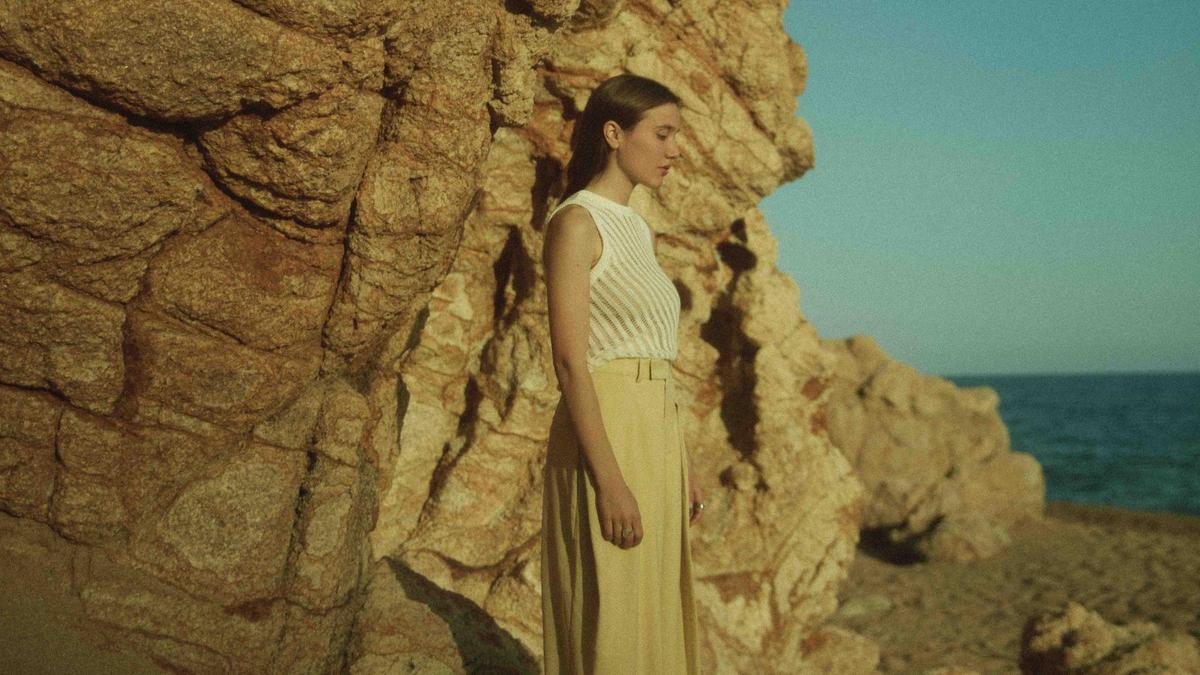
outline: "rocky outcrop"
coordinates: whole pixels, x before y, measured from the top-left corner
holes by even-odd
[[[4,553],[56,574],[105,641],[142,652],[166,668],[191,672],[341,671],[373,633],[373,580],[378,574],[369,544],[385,482],[396,475],[395,429],[406,411],[395,399],[384,409],[369,395],[387,382],[395,393],[394,365],[375,356],[388,339],[409,337],[456,253],[463,222],[478,197],[479,171],[497,125],[528,122],[533,93],[531,66],[548,47],[551,8],[506,11],[500,2],[466,3],[452,14],[423,3],[327,2],[317,14],[292,1],[51,2],[7,2],[0,15],[0,292],[5,318],[0,328],[0,508],[5,514]]]
[[[1031,617],[1022,631],[1020,665],[1021,672],[1051,675],[1114,675],[1126,673],[1200,673],[1200,643],[1192,635],[1164,631],[1154,623],[1140,621],[1122,625],[1111,624],[1100,615],[1075,602],[1068,602],[1064,607]]]
[[[34,565],[40,556],[108,641],[144,653],[166,668],[196,672],[248,672],[533,669],[540,653],[539,550],[541,462],[551,413],[559,395],[551,366],[540,261],[544,216],[560,195],[572,121],[597,82],[625,70],[658,78],[684,97],[683,161],[658,195],[639,189],[632,203],[656,229],[660,260],[685,299],[677,371],[686,414],[686,444],[705,485],[709,507],[693,538],[705,662],[718,672],[870,672],[878,649],[852,632],[824,627],[864,523],[904,522],[916,532],[944,513],[971,513],[998,523],[1008,516],[985,492],[1029,470],[1000,458],[998,445],[976,448],[954,489],[925,502],[901,493],[890,511],[865,493],[853,469],[863,447],[838,436],[877,422],[841,422],[844,361],[799,313],[795,283],[777,270],[774,239],[756,203],[812,166],[811,131],[794,112],[807,73],[803,52],[780,30],[784,3],[775,0],[643,2],[328,0],[318,12],[294,0],[24,1],[8,2],[0,16],[0,297],[5,309],[0,360],[0,549]]]
[[[870,336],[863,335],[839,340],[823,340],[821,344],[838,357],[827,421],[830,436],[854,467],[868,494],[862,525],[889,555],[965,561],[989,557],[1008,543],[1010,529],[1025,520],[1042,517],[1045,489],[1040,464],[1029,454],[1010,450],[1009,435],[998,413],[998,396],[990,387],[959,388],[946,379],[922,373],[890,358]]]
[[[379,43],[343,44],[282,26],[260,14],[221,0],[17,0],[6,3],[0,15],[0,55],[33,69],[41,77],[103,107],[114,108],[133,116],[175,122],[218,120],[248,108],[281,109],[338,84],[363,85],[379,73]]]
[[[796,288],[775,266],[774,243],[754,203],[764,195],[754,185],[773,185],[803,170],[812,159],[803,123],[759,105],[763,121],[737,104],[735,88],[710,77],[718,50],[707,32],[716,29],[696,6],[685,4],[664,17],[639,4],[604,21],[578,23],[546,60],[531,124],[518,131],[498,130],[484,168],[484,193],[464,229],[458,257],[433,295],[424,324],[410,342],[398,337],[382,358],[396,360],[405,415],[399,434],[400,458],[382,496],[379,525],[372,535],[373,550],[481,607],[531,653],[540,650],[537,538],[540,525],[539,465],[549,416],[559,396],[551,367],[540,262],[542,221],[568,156],[569,123],[603,73],[632,70],[665,80],[685,98],[685,142],[703,144],[706,154],[688,153],[682,171],[688,183],[666,185],[658,200],[638,190],[634,204],[659,231],[660,259],[686,299],[678,371],[688,414],[688,446],[711,491],[705,526],[697,529],[698,590],[706,635],[703,658],[721,672],[757,670],[799,660],[804,640],[836,605],[836,587],[855,548],[860,486],[823,432],[824,382],[832,365],[812,328],[796,311]],[[786,111],[804,76],[795,47],[782,38],[751,67],[727,75],[755,79],[736,85],[767,90]],[[722,36],[743,45],[768,26],[747,26]],[[760,313],[763,306],[794,308],[769,320]],[[394,387],[380,387],[381,406],[396,395]],[[796,396],[794,382],[809,382],[803,395]],[[797,434],[795,419],[813,420]],[[389,592],[399,599],[404,590],[393,583]],[[759,157],[747,167],[747,151]]]

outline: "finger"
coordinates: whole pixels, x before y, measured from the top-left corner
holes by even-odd
[[[602,533],[604,540],[615,543],[615,536],[613,520],[605,519],[602,523]]]

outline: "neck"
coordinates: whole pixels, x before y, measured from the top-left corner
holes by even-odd
[[[635,186],[623,175],[614,175],[609,172],[593,179],[584,189],[591,191],[623,205],[628,205],[632,191]]]

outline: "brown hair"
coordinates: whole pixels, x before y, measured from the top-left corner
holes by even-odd
[[[572,156],[567,165],[567,182],[563,199],[582,188],[605,168],[609,150],[602,133],[604,123],[609,120],[616,122],[622,129],[630,130],[641,120],[646,110],[668,103],[681,104],[681,98],[664,85],[650,78],[626,73],[609,78],[599,84],[590,96],[584,110],[575,123],[571,139]]]

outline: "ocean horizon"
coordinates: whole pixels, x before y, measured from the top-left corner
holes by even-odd
[[[965,378],[998,377],[1035,377],[1058,376],[1065,377],[1088,376],[1164,375],[1200,375],[1200,370],[1130,370],[1128,371],[1072,371],[1050,372],[1041,371],[1019,372],[975,373],[959,373],[951,374],[929,373],[946,379]]]
[[[1200,516],[1200,495],[1195,487],[1200,484],[1200,372],[1143,371],[1133,372],[938,375],[961,387],[990,386],[1000,397],[999,412],[1009,431],[1012,449],[1030,453],[1042,464],[1046,482],[1046,499]]]

